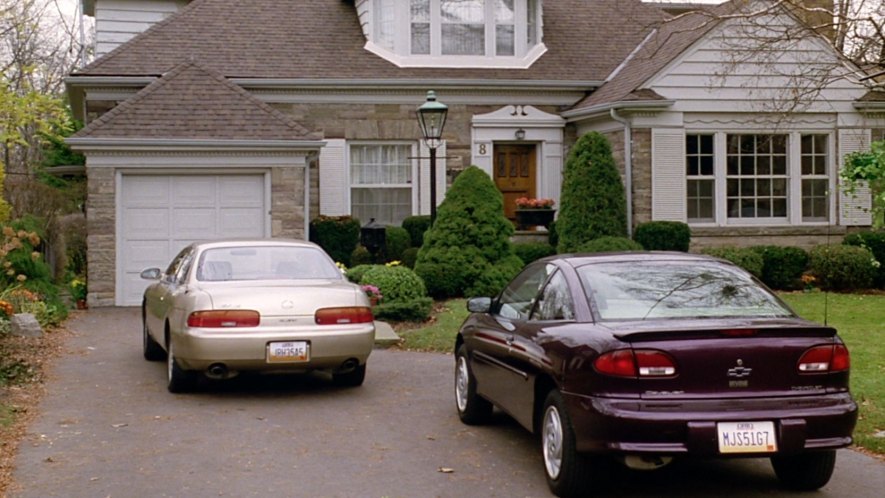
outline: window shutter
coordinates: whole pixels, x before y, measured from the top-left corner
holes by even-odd
[[[845,189],[844,182],[839,178],[840,225],[849,226],[868,226],[872,224],[872,216],[871,212],[872,202],[870,187],[864,182],[859,182],[857,187],[853,193],[848,193]],[[851,153],[870,149],[871,135],[870,130],[844,129],[839,131],[838,162],[840,169],[844,166],[845,156]]]
[[[422,139],[419,148],[420,152],[419,171],[418,175],[420,180],[419,184],[420,214],[425,215],[430,215],[430,160],[429,162],[430,151]],[[443,141],[437,149],[436,172],[437,206],[443,201],[446,190],[446,143]]]
[[[331,216],[350,215],[349,199],[349,178],[345,156],[346,142],[343,138],[326,140],[326,145],[320,150],[319,167],[320,214]]]
[[[685,134],[683,129],[652,129],[652,220],[678,221],[686,222],[686,200],[687,192],[685,172]]]

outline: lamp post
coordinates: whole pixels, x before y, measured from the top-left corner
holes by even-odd
[[[436,150],[441,143],[442,131],[446,120],[448,108],[445,104],[438,102],[434,91],[427,91],[426,101],[418,108],[417,113],[418,120],[424,140],[430,152],[430,191],[431,227],[434,222],[436,217]]]

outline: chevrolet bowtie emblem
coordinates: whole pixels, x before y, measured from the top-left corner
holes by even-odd
[[[752,371],[752,368],[746,367],[743,366],[743,362],[740,358],[737,361],[737,366],[728,370],[727,374],[729,378],[742,378],[749,377]]]

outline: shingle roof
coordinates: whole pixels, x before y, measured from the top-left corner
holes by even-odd
[[[720,16],[730,13],[739,8],[741,0],[732,1],[677,17],[663,24],[646,40],[612,79],[604,84],[595,92],[575,105],[573,109],[580,109],[627,100],[648,100],[629,97],[644,83],[719,24]]]
[[[600,81],[606,78],[666,15],[659,9],[636,0],[544,0],[544,42],[548,50],[528,69],[400,68],[363,48],[366,44],[353,3],[340,0],[194,0],[188,6],[92,63],[74,75],[108,76],[160,75],[176,64],[191,57],[228,78],[317,79],[423,79]]]
[[[881,90],[871,90],[858,100],[860,102],[885,102],[885,91]]]
[[[208,140],[283,140],[316,139],[307,129],[253,96],[221,75],[194,62],[186,62],[180,64],[127,100],[92,122],[72,137],[76,139],[91,138],[203,139]]]

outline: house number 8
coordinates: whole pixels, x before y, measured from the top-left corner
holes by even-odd
[[[487,152],[487,145],[485,144],[479,144],[479,154],[481,155],[485,155]]]

